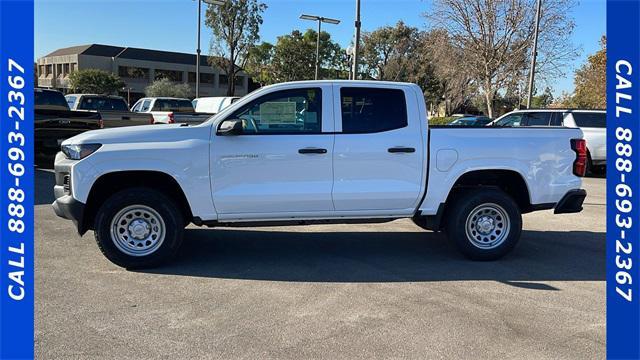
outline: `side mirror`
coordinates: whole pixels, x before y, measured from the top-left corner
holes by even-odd
[[[242,120],[238,119],[234,119],[232,120],[224,120],[219,126],[217,131],[217,135],[224,136],[241,135],[243,132],[243,127]]]

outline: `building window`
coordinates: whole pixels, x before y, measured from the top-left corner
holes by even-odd
[[[238,87],[243,87],[244,85],[244,77],[240,76],[236,76],[235,79],[235,85]]]
[[[43,77],[46,76],[45,71],[45,66],[43,65],[39,65],[39,77]]]
[[[149,69],[147,68],[132,67],[124,66],[119,66],[119,76],[121,77],[137,79],[149,79]]]
[[[209,84],[213,85],[215,81],[215,74],[207,73],[200,73],[200,84]],[[189,72],[188,75],[188,80],[191,84],[196,82],[196,73],[194,72]]]
[[[56,64],[56,76],[58,77],[62,77],[62,64]]]
[[[70,72],[72,72],[76,71],[77,67],[77,64],[75,63],[71,63],[70,66]]]
[[[181,82],[183,79],[183,75],[182,71],[168,70],[160,69],[156,69],[155,72],[155,80],[166,79],[171,80],[169,81]]]
[[[49,65],[45,65],[45,76],[47,76],[47,77],[53,74],[53,65],[51,64],[47,64]]]
[[[228,81],[228,76],[223,74],[220,74],[219,77],[219,86],[221,87],[225,87],[228,85],[229,79]]]
[[[65,63],[64,65],[63,63],[63,73],[65,76],[65,77],[69,75],[70,71],[70,65],[69,63]]]

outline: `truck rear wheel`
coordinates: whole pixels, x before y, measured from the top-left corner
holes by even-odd
[[[447,210],[446,217],[446,232],[449,239],[466,257],[475,260],[497,260],[512,250],[517,243],[521,235],[522,223],[521,213],[517,205],[512,198],[502,191],[495,189],[477,189],[467,191],[458,195]]]
[[[179,208],[172,200],[156,190],[145,188],[131,188],[116,193],[107,199],[97,212],[95,220],[95,238],[99,248],[106,257],[116,265],[130,269],[139,269],[157,266],[169,260],[177,251],[183,239],[184,220]]]

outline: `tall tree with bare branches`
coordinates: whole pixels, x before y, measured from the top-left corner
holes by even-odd
[[[461,56],[456,60],[470,73],[481,90],[485,101],[488,115],[494,116],[493,102],[499,92],[503,92],[515,82],[524,81],[523,74],[528,74],[528,61],[531,55],[534,31],[535,9],[535,0],[435,0],[433,11],[425,16],[431,23],[433,28],[447,30],[453,45],[460,50]],[[538,42],[538,58],[536,78],[539,83],[562,75],[569,60],[575,56],[577,50],[570,44],[570,37],[575,25],[568,15],[568,10],[574,6],[574,0],[544,0],[541,10],[540,30]]]
[[[235,92],[236,75],[244,65],[249,50],[259,39],[259,28],[263,21],[261,14],[267,9],[266,4],[253,0],[228,0],[222,5],[209,5],[206,11],[205,24],[212,29],[214,36],[211,46],[211,52],[213,56],[209,57],[210,65],[220,67],[227,76],[228,82],[227,95],[232,96]]]

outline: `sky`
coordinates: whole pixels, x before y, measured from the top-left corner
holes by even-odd
[[[93,43],[171,51],[195,53],[197,21],[197,0],[35,0],[35,57],[39,58],[59,48]],[[303,13],[335,18],[342,21],[339,25],[323,24],[323,29],[331,34],[332,39],[345,48],[350,44],[354,34],[355,0],[261,0],[269,6],[263,15],[264,21],[260,31],[261,40],[275,43],[278,36],[289,33],[295,29],[304,30],[316,26],[315,22],[300,20],[299,15]],[[573,91],[573,71],[586,61],[587,57],[599,49],[598,41],[606,30],[606,0],[582,0],[569,12],[577,24],[571,41],[580,48],[580,55],[567,69],[565,77],[556,80],[552,85],[555,94]],[[361,0],[361,12],[362,30],[367,31],[386,25],[393,25],[401,20],[409,25],[421,28],[426,28],[426,21],[422,15],[430,9],[432,0]],[[209,44],[212,37],[211,31],[203,25],[202,44],[203,54],[208,54]]]

